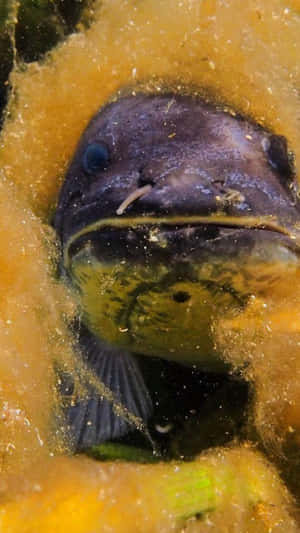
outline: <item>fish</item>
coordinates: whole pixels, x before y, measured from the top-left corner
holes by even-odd
[[[161,359],[210,372],[228,372],[228,367],[214,342],[213,327],[220,319],[233,317],[242,312],[252,294],[262,294],[297,268],[299,261],[299,241],[297,232],[300,216],[299,195],[293,156],[286,139],[224,105],[197,94],[180,94],[170,91],[156,93],[137,91],[114,98],[98,111],[83,132],[64,178],[55,214],[54,225],[61,247],[61,276],[72,289],[78,304],[79,355],[90,370],[126,411],[146,426],[153,411],[153,403],[136,355]],[[130,420],[114,407],[114,402],[90,384],[88,397],[76,400],[68,411],[69,426],[75,450],[85,449],[103,442],[118,439],[132,431]]]

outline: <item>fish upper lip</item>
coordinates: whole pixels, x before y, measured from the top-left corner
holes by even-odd
[[[63,256],[65,269],[68,269],[70,261],[69,252],[72,245],[80,238],[86,234],[96,232],[107,227],[122,228],[133,228],[145,226],[161,227],[166,226],[182,227],[187,226],[205,226],[212,225],[225,228],[250,229],[259,229],[283,235],[294,241],[295,248],[300,248],[300,239],[297,233],[281,225],[278,221],[277,217],[271,215],[267,216],[231,216],[213,213],[213,215],[171,216],[150,216],[126,217],[116,217],[101,219],[85,227],[81,230],[70,237],[66,243]]]

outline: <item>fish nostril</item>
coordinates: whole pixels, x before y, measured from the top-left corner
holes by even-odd
[[[225,185],[225,181],[221,179],[217,179],[213,181],[213,185],[216,192],[218,193],[222,193],[226,192]]]
[[[173,300],[178,303],[183,303],[189,300],[191,297],[189,293],[185,291],[179,291],[173,294]]]
[[[143,187],[147,185],[150,185],[152,188],[155,184],[155,181],[152,176],[149,175],[149,173],[144,173],[144,170],[140,168],[138,182],[138,187]]]
[[[154,180],[150,177],[144,176],[140,176],[138,180],[138,185],[139,187],[143,187],[147,185],[149,185],[153,187],[155,184]]]

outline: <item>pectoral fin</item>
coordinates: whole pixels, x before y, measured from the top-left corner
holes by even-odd
[[[152,403],[137,362],[134,356],[128,352],[112,347],[93,336],[88,332],[84,332],[81,337],[80,344],[85,363],[93,379],[87,379],[87,383],[82,385],[85,391],[83,398],[75,399],[74,404],[68,407],[66,411],[67,425],[73,447],[77,450],[85,449],[103,442],[118,439],[133,430],[137,429],[137,420],[145,424],[152,412]],[[95,386],[98,381],[99,387]]]

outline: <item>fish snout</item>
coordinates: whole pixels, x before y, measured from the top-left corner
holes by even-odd
[[[190,214],[206,215],[219,212],[233,214],[238,214],[250,209],[245,197],[240,188],[228,187],[222,178],[213,178],[200,169],[175,169],[168,173],[156,174],[143,168],[136,187],[128,193],[117,209],[117,215],[129,214],[162,215],[177,215]]]

